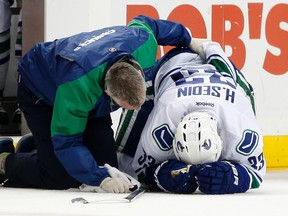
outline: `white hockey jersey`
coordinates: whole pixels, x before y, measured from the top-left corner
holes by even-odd
[[[223,149],[221,155],[220,160],[226,159],[246,166],[253,177],[253,184],[259,185],[266,171],[266,163],[263,154],[263,142],[262,133],[259,127],[255,116],[254,103],[254,97],[252,88],[241,73],[231,62],[226,56],[218,43],[212,42],[207,42],[203,45],[206,56],[205,64],[197,54],[184,52],[173,57],[164,63],[158,71],[154,83],[155,98],[154,101],[154,107],[148,118],[140,139],[132,165],[137,174],[144,172],[146,167],[151,165],[160,163],[170,159],[176,159],[173,151],[172,142],[174,137],[174,133],[179,123],[184,116],[192,112],[206,112],[216,117],[217,121],[218,133],[223,141]]]

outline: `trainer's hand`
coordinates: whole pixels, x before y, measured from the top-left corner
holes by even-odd
[[[110,178],[112,177],[107,177],[101,182],[100,187],[105,191],[109,193],[128,193],[129,191],[130,184],[124,179],[121,177],[116,177]]]
[[[104,164],[104,166],[107,170],[110,176],[113,178],[121,177],[125,181],[132,186],[131,182],[125,174],[117,169],[118,168],[113,167],[108,164]]]
[[[208,42],[210,41],[208,39],[204,39],[192,38],[191,42],[189,46],[190,49],[195,52],[198,53],[203,60],[206,60],[206,53],[204,51],[203,47],[203,43]]]

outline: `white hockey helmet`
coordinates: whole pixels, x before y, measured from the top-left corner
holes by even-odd
[[[177,159],[186,163],[194,165],[217,161],[219,159],[222,149],[222,141],[220,137],[217,132],[217,119],[207,113],[203,112],[194,112],[190,113],[184,117],[177,127],[175,135],[173,142],[173,148]]]

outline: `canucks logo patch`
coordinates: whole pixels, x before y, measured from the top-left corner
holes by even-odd
[[[158,146],[161,150],[166,151],[170,150],[172,148],[173,136],[174,136],[170,129],[168,125],[164,124],[154,129],[154,131],[152,133],[154,139]]]
[[[259,136],[257,132],[250,130],[245,130],[243,133],[242,138],[240,142],[237,146],[236,148],[237,152],[243,155],[247,155],[246,156],[251,154],[257,146],[259,141]]]

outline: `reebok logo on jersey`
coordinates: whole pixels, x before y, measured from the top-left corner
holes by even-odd
[[[207,106],[214,107],[214,103],[202,102],[196,102],[196,106]]]

